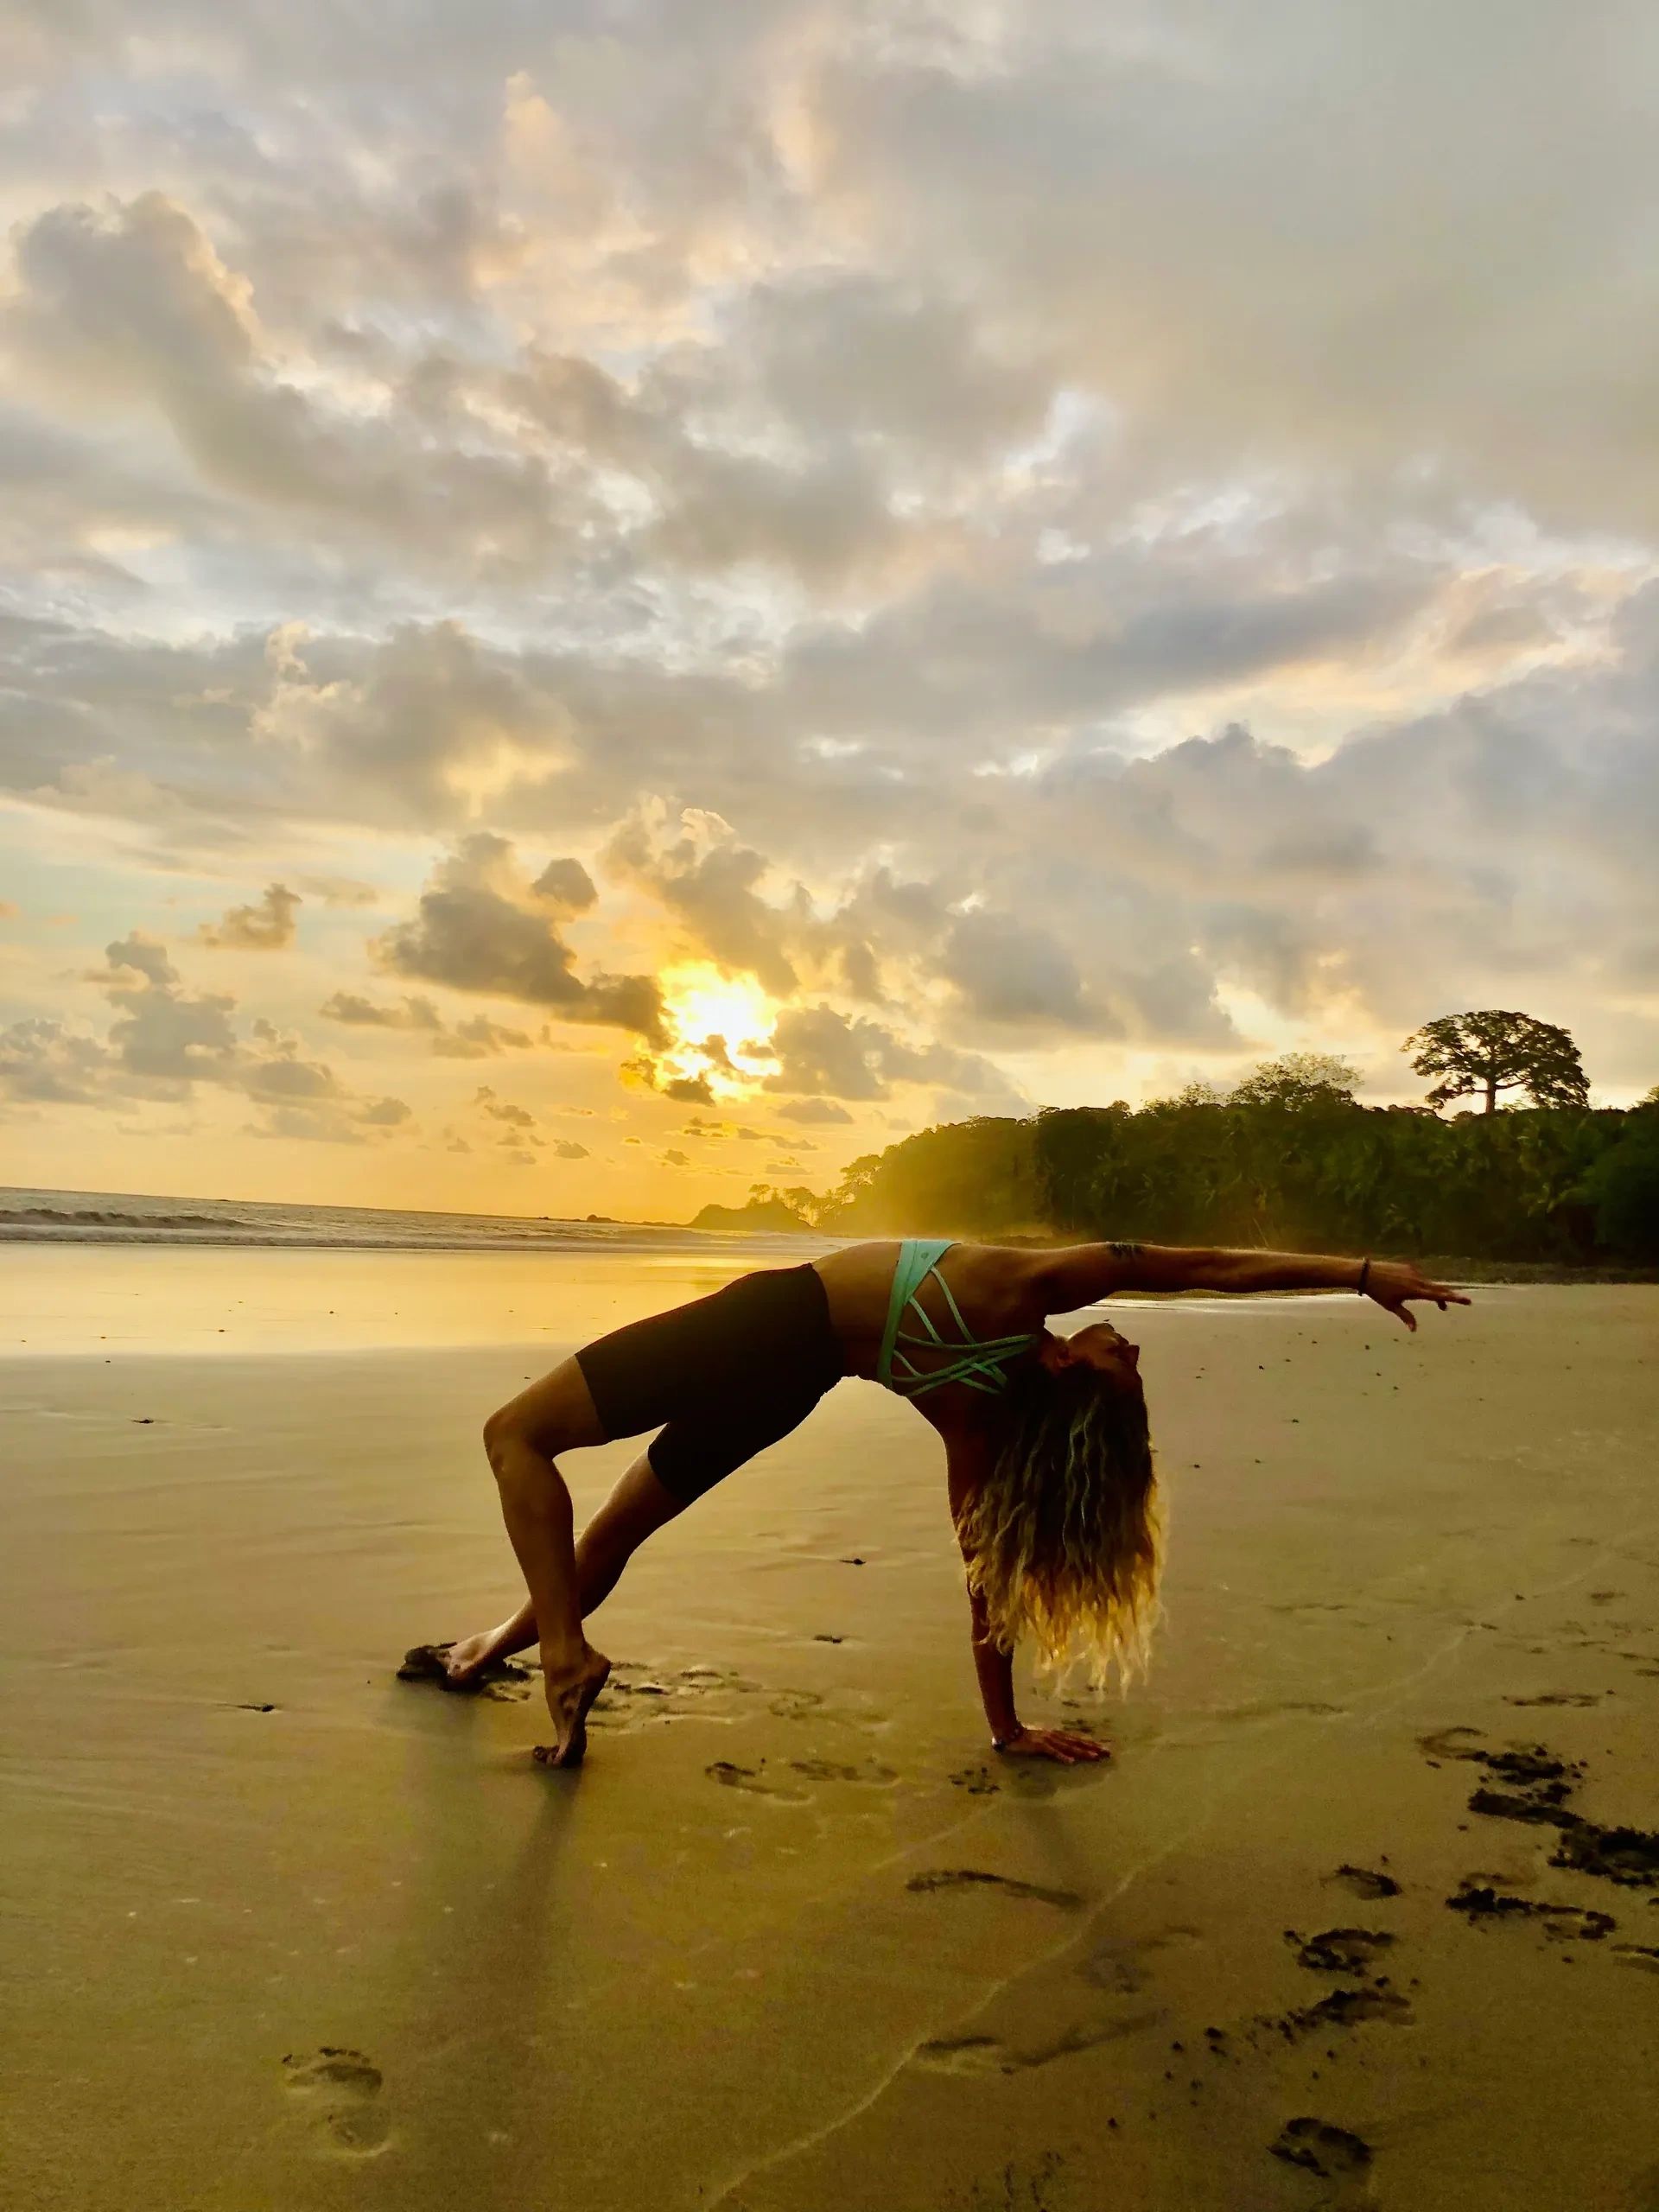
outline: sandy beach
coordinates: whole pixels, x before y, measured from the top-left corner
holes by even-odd
[[[0,1312],[0,1459],[4,1469],[6,2060],[0,2090],[12,2202],[48,2212],[1061,2212],[1345,2206],[1655,2212],[1659,2011],[1659,1289],[1497,1287],[1411,1337],[1351,1298],[1135,1307],[1173,1521],[1166,1619],[1151,1682],[1101,1707],[1027,1692],[1026,1715],[1095,1713],[1118,1746],[1107,1768],[1023,1771],[988,1754],[975,1697],[936,1440],[912,1413],[869,1386],[844,1383],[806,1427],[662,1533],[595,1621],[617,1667],[579,1777],[533,1764],[545,1717],[527,1681],[469,1700],[397,1680],[405,1646],[486,1625],[513,1598],[512,1568],[477,1435],[485,1412],[581,1338],[719,1280],[719,1259],[16,1249]],[[633,1446],[570,1461],[579,1512],[598,1499]]]

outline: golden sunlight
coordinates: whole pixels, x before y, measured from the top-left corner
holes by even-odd
[[[709,963],[696,963],[666,970],[661,977],[665,1012],[674,1038],[659,1065],[676,1078],[706,1078],[715,1096],[731,1099],[747,1096],[776,1063],[766,1045],[779,1011],[772,999],[751,979],[728,976]]]

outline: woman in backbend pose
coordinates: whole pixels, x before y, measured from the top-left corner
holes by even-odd
[[[581,1761],[587,1715],[610,1669],[582,1630],[639,1544],[733,1470],[795,1428],[843,1374],[873,1379],[909,1400],[944,1440],[950,1513],[967,1568],[974,1662],[995,1750],[1071,1763],[1102,1757],[1103,1747],[1084,1733],[1024,1728],[1014,1713],[1011,1653],[1026,1631],[1049,1662],[1075,1653],[1128,1675],[1146,1662],[1161,1560],[1161,1520],[1136,1347],[1103,1321],[1056,1337],[1045,1321],[1122,1292],[1359,1290],[1414,1330],[1408,1300],[1468,1303],[1407,1262],[1109,1243],[1046,1250],[910,1240],[854,1245],[805,1265],[747,1274],[710,1295],[620,1329],[579,1351],[490,1417],[483,1433],[507,1529],[530,1593],[512,1618],[482,1634],[413,1655],[461,1688],[493,1661],[537,1642],[556,1742],[536,1756],[557,1767]],[[570,1498],[555,1461],[561,1452],[653,1429],[658,1431],[576,1540]]]

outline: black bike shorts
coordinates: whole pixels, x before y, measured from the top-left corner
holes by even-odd
[[[809,1264],[743,1275],[713,1294],[618,1329],[575,1354],[607,1440],[660,1427],[647,1452],[652,1471],[674,1497],[687,1503],[798,1426],[843,1372],[840,1344],[830,1324],[826,1292],[817,1271]]]

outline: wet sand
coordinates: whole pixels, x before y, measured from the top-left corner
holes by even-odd
[[[913,1414],[868,1386],[843,1384],[806,1427],[656,1539],[594,1623],[618,1665],[579,1777],[537,1768],[540,1709],[525,1682],[470,1700],[396,1679],[405,1646],[486,1624],[512,1598],[511,1565],[476,1438],[482,1413],[581,1335],[700,1287],[690,1267],[488,1256],[442,1287],[454,1255],[353,1255],[358,1275],[283,1276],[270,1254],[9,1255],[0,1379],[4,1514],[6,2051],[0,2095],[12,2202],[66,2212],[505,2211],[535,2204],[599,2212],[1094,2212],[1094,2208],[1568,2207],[1654,2212],[1659,2019],[1659,1290],[1500,1288],[1411,1338],[1351,1300],[1146,1307],[1134,1313],[1174,1512],[1167,1620],[1152,1683],[1102,1708],[1027,1694],[1027,1718],[1096,1713],[1119,1745],[1109,1769],[1027,1771],[988,1754],[975,1700],[935,1440]],[[570,1461],[579,1511],[599,1497],[632,1446]],[[300,1325],[321,1281],[337,1287],[331,1347]]]

